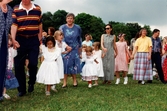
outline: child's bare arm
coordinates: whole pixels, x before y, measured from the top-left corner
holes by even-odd
[[[99,62],[95,59],[94,60],[94,61],[97,65]]]
[[[41,56],[41,62],[45,61],[44,60],[44,56]]]

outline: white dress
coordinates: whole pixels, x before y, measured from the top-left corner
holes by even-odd
[[[42,45],[42,50],[44,58],[44,60],[41,65],[38,71],[37,76],[37,80],[35,80],[39,83],[42,83],[48,85],[48,84],[52,85],[55,84],[60,83],[60,78],[58,73],[59,71],[57,62],[57,58],[59,57],[61,53],[61,49],[60,48],[56,48],[54,52],[49,52],[47,47],[43,46]]]
[[[102,58],[102,51],[101,50],[95,51],[94,49],[93,54],[98,58],[96,59],[98,62],[98,64],[94,62],[95,66],[96,64],[98,75],[98,77],[104,77],[103,65]]]
[[[64,67],[63,63],[62,56],[59,56],[57,59],[58,66],[59,70],[59,74],[58,72],[60,79],[62,79],[64,78]],[[64,53],[66,46],[67,48],[67,44],[65,42],[61,42],[60,44],[60,42],[56,40],[56,47],[60,48],[62,53],[63,51]]]
[[[130,66],[129,64],[128,74],[134,74],[134,59],[133,59],[131,60],[130,61]],[[135,42],[132,43],[133,47],[134,47]],[[136,54],[135,53],[135,55],[136,55]],[[134,56],[134,58],[135,58],[135,57]]]
[[[96,65],[95,66],[94,61],[95,57],[93,56],[88,56],[90,57],[86,56],[86,58],[83,58],[82,61],[83,63],[85,60],[85,64],[82,70],[82,74],[80,75],[82,75],[82,79],[86,81],[97,80],[98,79],[97,75],[98,76]]]

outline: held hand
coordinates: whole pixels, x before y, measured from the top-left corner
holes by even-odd
[[[72,49],[71,47],[67,46],[66,48],[69,53]]]
[[[102,58],[106,57],[105,56],[104,52],[102,55]]]
[[[151,60],[151,56],[149,54],[147,58],[149,59],[147,60]]]
[[[114,56],[116,59],[117,54],[115,52]]]
[[[82,59],[82,55],[78,56],[81,58],[79,59]]]
[[[11,41],[13,42],[13,46],[15,50],[16,49],[20,47],[20,44],[15,40]]]
[[[131,60],[135,59],[134,58],[133,54],[132,56],[131,54]]]
[[[106,54],[107,51],[107,48],[103,48],[103,50]]]

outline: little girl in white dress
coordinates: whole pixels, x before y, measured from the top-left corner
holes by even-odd
[[[61,50],[61,54],[62,56],[59,56],[57,59],[58,67],[59,71],[58,75],[59,74],[60,79],[64,79],[64,69],[62,57],[64,54],[66,54],[71,51],[71,47],[68,46],[63,40],[63,32],[59,30],[57,30],[56,32],[55,30],[54,36],[56,43],[56,47],[60,48]],[[57,91],[55,87],[57,86],[54,85],[50,88],[54,91],[57,92]]]
[[[84,57],[82,58],[82,62],[85,62],[85,65],[83,67],[82,72],[81,76],[82,74],[82,80],[87,81],[88,81],[88,87],[91,88],[92,86],[92,80],[97,80],[98,78],[98,74],[96,66],[94,63],[94,62],[98,64],[98,60],[97,62],[95,55],[94,57],[92,51],[93,51],[92,47],[88,46],[87,45],[85,52],[86,50],[86,57]]]
[[[47,96],[50,95],[50,90],[52,85],[60,83],[60,79],[59,74],[58,75],[59,70],[57,62],[57,58],[61,55],[61,49],[56,47],[55,49],[55,43],[56,45],[54,38],[52,37],[47,37],[46,41],[45,46],[42,46],[42,51],[44,59],[38,71],[37,76],[37,81],[38,83],[42,83],[46,85],[46,94]]]
[[[94,42],[93,45],[94,50],[93,51],[93,55],[97,57],[98,64],[94,62],[95,66],[96,64],[97,69],[98,77],[104,77],[103,65],[102,58],[104,57],[104,53],[103,55],[102,50],[100,50],[100,42]],[[93,86],[97,86],[98,85],[98,81],[96,80],[95,79],[95,84],[93,84]]]

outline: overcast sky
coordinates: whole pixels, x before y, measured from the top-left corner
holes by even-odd
[[[68,12],[72,12],[77,15],[79,13],[85,12],[98,17],[102,18],[102,20],[106,23],[108,23],[108,21],[114,21],[127,23],[128,22],[137,22],[141,25],[150,25],[152,30],[155,28],[157,28],[161,30],[161,36],[167,36],[167,0],[35,0],[35,3],[41,6],[43,12],[45,12],[49,11],[53,13],[58,10],[64,10]]]

